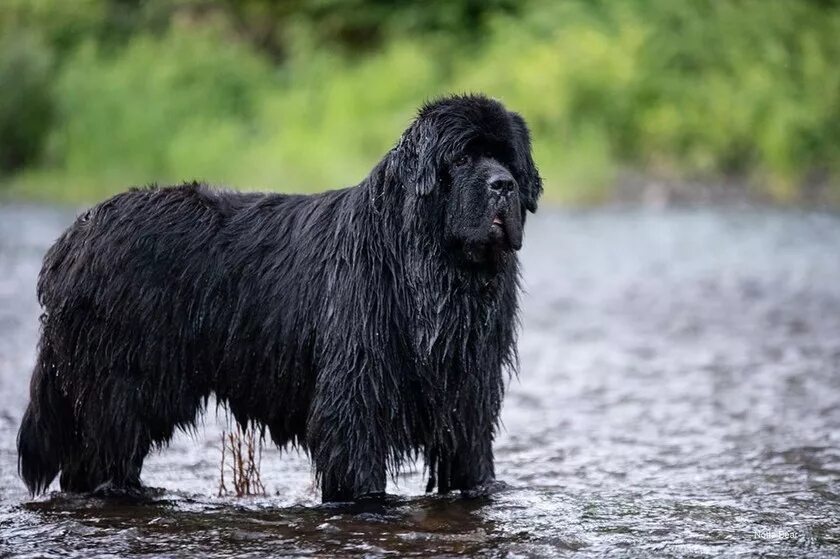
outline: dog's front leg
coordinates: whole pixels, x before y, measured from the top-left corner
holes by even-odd
[[[493,429],[491,425],[484,429],[474,433],[471,440],[462,442],[458,449],[453,453],[451,461],[451,489],[459,489],[464,496],[471,497],[485,496],[507,488],[507,484],[495,478],[494,458],[492,446],[493,440]]]
[[[498,484],[495,479],[494,459],[492,446],[493,440],[493,427],[489,425],[472,430],[467,440],[461,440],[449,459],[449,468],[450,486],[446,488],[445,484],[441,484],[440,489],[453,489],[461,490],[465,495],[474,496],[485,494],[494,491]]]
[[[307,437],[307,442],[321,486],[323,502],[341,502],[384,496],[386,488],[387,431],[389,424],[388,412],[381,399],[381,380],[375,371],[369,369],[363,371],[337,372],[324,371],[320,377],[310,413]]]

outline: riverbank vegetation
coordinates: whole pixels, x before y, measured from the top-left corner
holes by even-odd
[[[607,200],[625,171],[674,180],[726,179],[779,202],[797,202],[818,187],[840,201],[840,2],[832,0],[629,0],[625,2],[570,0],[408,1],[396,6],[376,0],[269,1],[187,0],[9,0],[0,7],[0,196],[78,203],[94,200],[136,184],[198,179],[244,188],[307,192],[356,183],[394,143],[419,104],[444,93],[480,91],[500,99],[526,117],[535,135],[535,156],[545,178],[548,200],[591,204]]]

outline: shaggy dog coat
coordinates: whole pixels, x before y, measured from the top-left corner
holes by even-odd
[[[75,221],[47,253],[37,287],[43,311],[39,352],[31,383],[31,399],[18,434],[19,472],[32,493],[43,492],[59,472],[61,489],[74,492],[139,490],[142,462],[151,448],[167,444],[177,429],[190,429],[212,394],[242,423],[261,426],[278,446],[297,445],[311,455],[324,501],[350,500],[385,492],[387,474],[395,475],[405,461],[423,457],[430,471],[429,490],[477,490],[494,481],[492,445],[508,370],[514,370],[518,283],[517,257],[526,212],[535,210],[541,187],[524,121],[498,103],[479,96],[450,97],[425,105],[398,143],[358,186],[310,196],[229,192],[198,184],[132,190],[100,203]]]

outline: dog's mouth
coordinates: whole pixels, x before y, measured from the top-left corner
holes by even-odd
[[[522,227],[517,215],[504,208],[500,208],[495,210],[487,220],[482,233],[477,231],[478,235],[469,240],[462,241],[466,259],[473,263],[479,263],[502,260],[504,256],[519,250],[522,245]]]
[[[518,219],[502,209],[494,214],[490,226],[489,236],[491,244],[498,249],[509,251],[516,251],[521,248],[522,240],[521,225]]]
[[[499,247],[510,248],[510,241],[506,230],[504,217],[500,212],[493,217],[490,228],[490,237],[492,244],[493,244]]]

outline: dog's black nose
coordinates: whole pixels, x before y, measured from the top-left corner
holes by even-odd
[[[506,172],[499,172],[493,174],[488,180],[488,186],[493,191],[500,194],[506,194],[512,191],[516,185],[516,183],[511,175]]]

